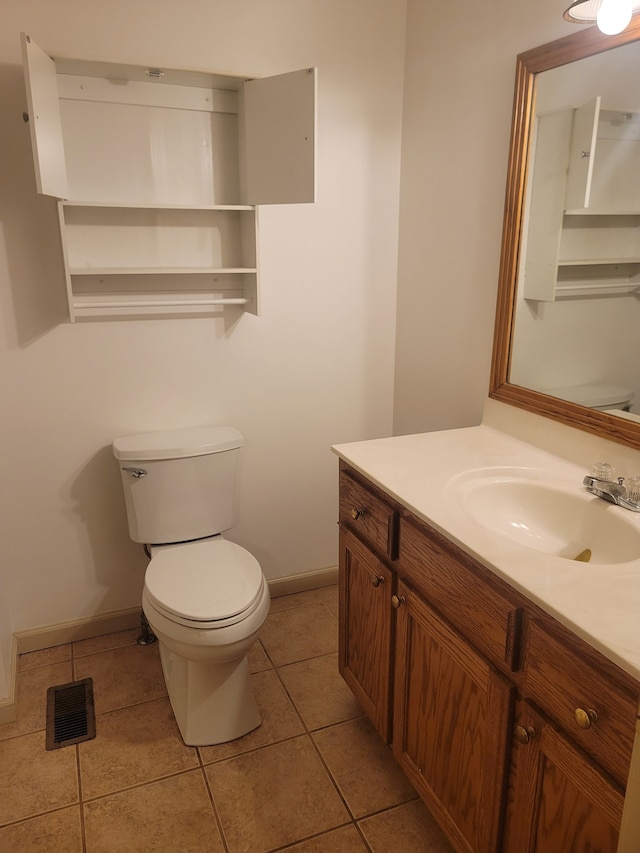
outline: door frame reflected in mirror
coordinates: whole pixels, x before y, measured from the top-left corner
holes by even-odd
[[[509,375],[513,340],[518,274],[523,227],[531,134],[535,113],[536,78],[539,73],[624,45],[640,40],[640,16],[635,16],[624,32],[614,36],[605,36],[594,26],[520,54],[517,58],[511,135],[505,203],[489,397],[640,450],[640,423],[553,397],[509,382]]]

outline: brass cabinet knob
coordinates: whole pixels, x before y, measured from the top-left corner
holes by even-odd
[[[589,729],[593,723],[597,722],[598,717],[597,712],[593,709],[576,708],[574,712],[574,718],[578,726],[583,729]]]
[[[384,581],[384,577],[382,576],[374,576],[371,578],[371,582],[374,587],[379,587]]]
[[[402,598],[397,596],[398,595],[393,595],[391,599],[391,603],[393,607],[393,608],[398,609],[405,600],[402,596]]]
[[[516,725],[514,729],[514,736],[516,740],[520,743],[525,745],[529,743],[536,733],[533,727],[528,727],[520,725]]]
[[[351,516],[353,520],[356,520],[361,517],[365,514],[365,510],[363,508],[357,509],[359,508],[353,508],[351,511]]]

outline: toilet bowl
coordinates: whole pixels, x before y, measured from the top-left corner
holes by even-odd
[[[634,395],[633,389],[622,386],[600,383],[598,384],[586,384],[555,388],[540,389],[552,396],[597,410],[602,411],[619,410],[626,411],[630,410]]]
[[[147,622],[158,639],[163,673],[176,722],[186,745],[210,745],[237,739],[258,726],[261,720],[251,684],[247,656],[268,614],[270,600],[269,589],[257,559],[245,549],[221,535],[233,525],[235,517],[235,487],[237,460],[244,438],[233,427],[201,427],[195,429],[127,436],[113,440],[113,453],[119,461],[130,536],[136,542],[144,543],[151,558],[145,576],[141,603]]]
[[[256,728],[262,722],[251,685],[247,654],[254,643],[268,613],[270,602],[269,590],[258,562],[248,551],[220,536],[194,542],[151,548],[151,560],[146,572],[142,600],[144,613],[159,642],[162,668],[173,712],[185,745],[210,745],[236,739]]]

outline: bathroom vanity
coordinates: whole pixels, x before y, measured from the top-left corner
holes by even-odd
[[[457,851],[520,853],[527,851],[631,851],[620,834],[627,786],[640,772],[632,761],[640,692],[640,633],[636,625],[640,592],[640,516],[583,494],[581,468],[484,425],[472,428],[334,446],[340,461],[340,672]],[[509,515],[517,501],[532,516],[530,526]],[[575,559],[587,548],[593,549],[590,563]]]

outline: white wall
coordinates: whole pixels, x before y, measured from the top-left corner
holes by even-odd
[[[576,31],[576,26],[562,21],[563,4],[555,0],[541,0],[534,4],[521,0],[487,0],[479,5],[460,0],[437,3],[409,0],[407,15],[407,51],[403,133],[395,384],[394,433],[408,433],[470,425],[481,422],[483,405],[488,391],[516,57],[520,52]]]
[[[391,432],[405,2],[394,0],[156,0],[93,2],[87,0],[3,0],[0,35],[0,228],[1,473],[0,656],[7,670],[11,633],[138,605],[145,563],[140,549],[128,540],[118,469],[109,447],[114,436],[139,431],[210,424],[233,424],[247,437],[241,470],[240,523],[230,536],[253,550],[269,579],[322,569],[337,562],[337,465],[329,444],[384,435]],[[53,202],[35,195],[19,49],[19,31],[23,29],[49,54],[173,67],[187,67],[263,75],[316,65],[319,69],[318,203],[261,210],[262,318],[229,313],[226,317],[66,324],[64,285]],[[8,691],[0,665],[0,698]]]

